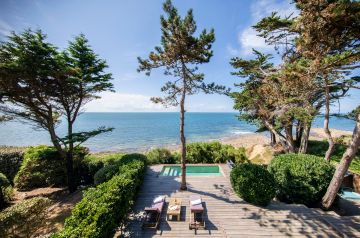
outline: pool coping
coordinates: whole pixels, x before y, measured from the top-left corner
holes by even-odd
[[[223,170],[222,165],[224,165],[225,164],[217,163],[214,163],[210,164],[186,164],[186,166],[217,166],[219,167],[219,171],[223,177],[227,177],[224,171]],[[158,165],[162,168],[157,173],[157,177],[181,177],[181,175],[177,176],[162,176],[160,175],[162,171],[164,166],[181,166],[181,164],[160,164]],[[220,176],[206,175],[200,175],[196,176],[188,176],[191,177],[218,177]]]

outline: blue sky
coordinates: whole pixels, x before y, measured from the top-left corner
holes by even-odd
[[[161,95],[160,88],[168,79],[159,69],[148,77],[141,73],[136,73],[138,56],[146,57],[151,50],[160,43],[160,17],[162,13],[162,1],[156,0],[109,0],[103,1],[67,0],[57,1],[35,0],[0,0],[0,39],[4,40],[6,35],[11,31],[19,32],[26,28],[39,29],[46,33],[50,42],[61,48],[66,47],[69,40],[81,33],[85,34],[94,50],[101,58],[105,59],[109,65],[108,71],[113,74],[116,93],[102,93],[102,99],[94,101],[87,105],[87,111],[177,111],[177,108],[165,108],[150,102],[149,97]],[[229,64],[230,58],[236,56],[250,58],[252,48],[271,53],[273,48],[265,44],[263,40],[256,36],[256,32],[250,27],[258,20],[274,11],[278,11],[283,15],[287,15],[294,11],[294,7],[288,1],[270,0],[238,1],[200,0],[189,1],[175,0],[174,4],[183,16],[189,8],[193,8],[195,19],[198,26],[198,30],[215,28],[216,41],[213,46],[214,55],[209,64],[200,66],[200,70],[205,73],[207,82],[214,82],[231,87],[241,79],[230,75],[232,69]],[[213,112],[227,112],[232,111],[233,101],[225,96],[199,94],[188,98],[186,107],[188,111]],[[345,112],[351,110],[360,100],[359,92],[353,91],[350,96],[342,101],[340,111]],[[332,108],[338,112],[338,104]]]

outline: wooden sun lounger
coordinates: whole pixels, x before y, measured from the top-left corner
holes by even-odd
[[[165,200],[161,201],[163,202],[153,203],[151,207],[147,207],[144,209],[145,213],[145,216],[142,225],[142,229],[147,228],[149,228],[158,229],[160,221],[161,215],[165,202]]]
[[[190,231],[192,229],[198,230],[196,229],[206,229],[204,214],[204,208],[202,202],[201,197],[197,195],[194,195],[190,196],[190,220],[189,227]],[[193,201],[198,200],[199,199],[201,200],[201,204],[191,205],[191,201]]]

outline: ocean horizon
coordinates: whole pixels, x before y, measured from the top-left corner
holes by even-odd
[[[94,112],[87,112],[80,115],[74,126],[76,132],[86,131],[98,128],[99,126],[114,127],[113,132],[102,134],[89,140],[83,145],[89,148],[92,152],[109,151],[121,151],[128,152],[145,151],[153,148],[162,147],[175,147],[180,144],[179,135],[179,112],[108,112],[104,113]],[[238,113],[234,112],[187,112],[185,116],[185,134],[188,143],[201,141],[222,140],[227,138],[238,137],[247,134],[252,134],[256,132],[256,126],[238,119]],[[38,130],[29,124],[15,120],[0,124],[0,145],[13,146],[31,146],[41,144],[51,145],[49,136],[47,132],[43,130]],[[348,131],[352,131],[355,122],[344,118],[331,117],[330,124],[330,128]],[[323,126],[323,116],[319,115],[315,119],[313,123],[314,128]],[[60,124],[57,130],[60,135],[64,135],[66,131],[65,124]]]

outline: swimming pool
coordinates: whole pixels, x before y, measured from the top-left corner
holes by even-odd
[[[220,170],[220,167],[216,165],[207,165],[205,166],[186,166],[186,175],[189,176],[222,176],[222,174]],[[163,166],[160,176],[179,176],[182,174],[181,170],[181,166],[177,165],[173,165],[175,166]]]
[[[360,201],[360,194],[357,193],[352,191],[346,190],[344,190],[339,194],[342,198],[352,200],[356,200]]]

